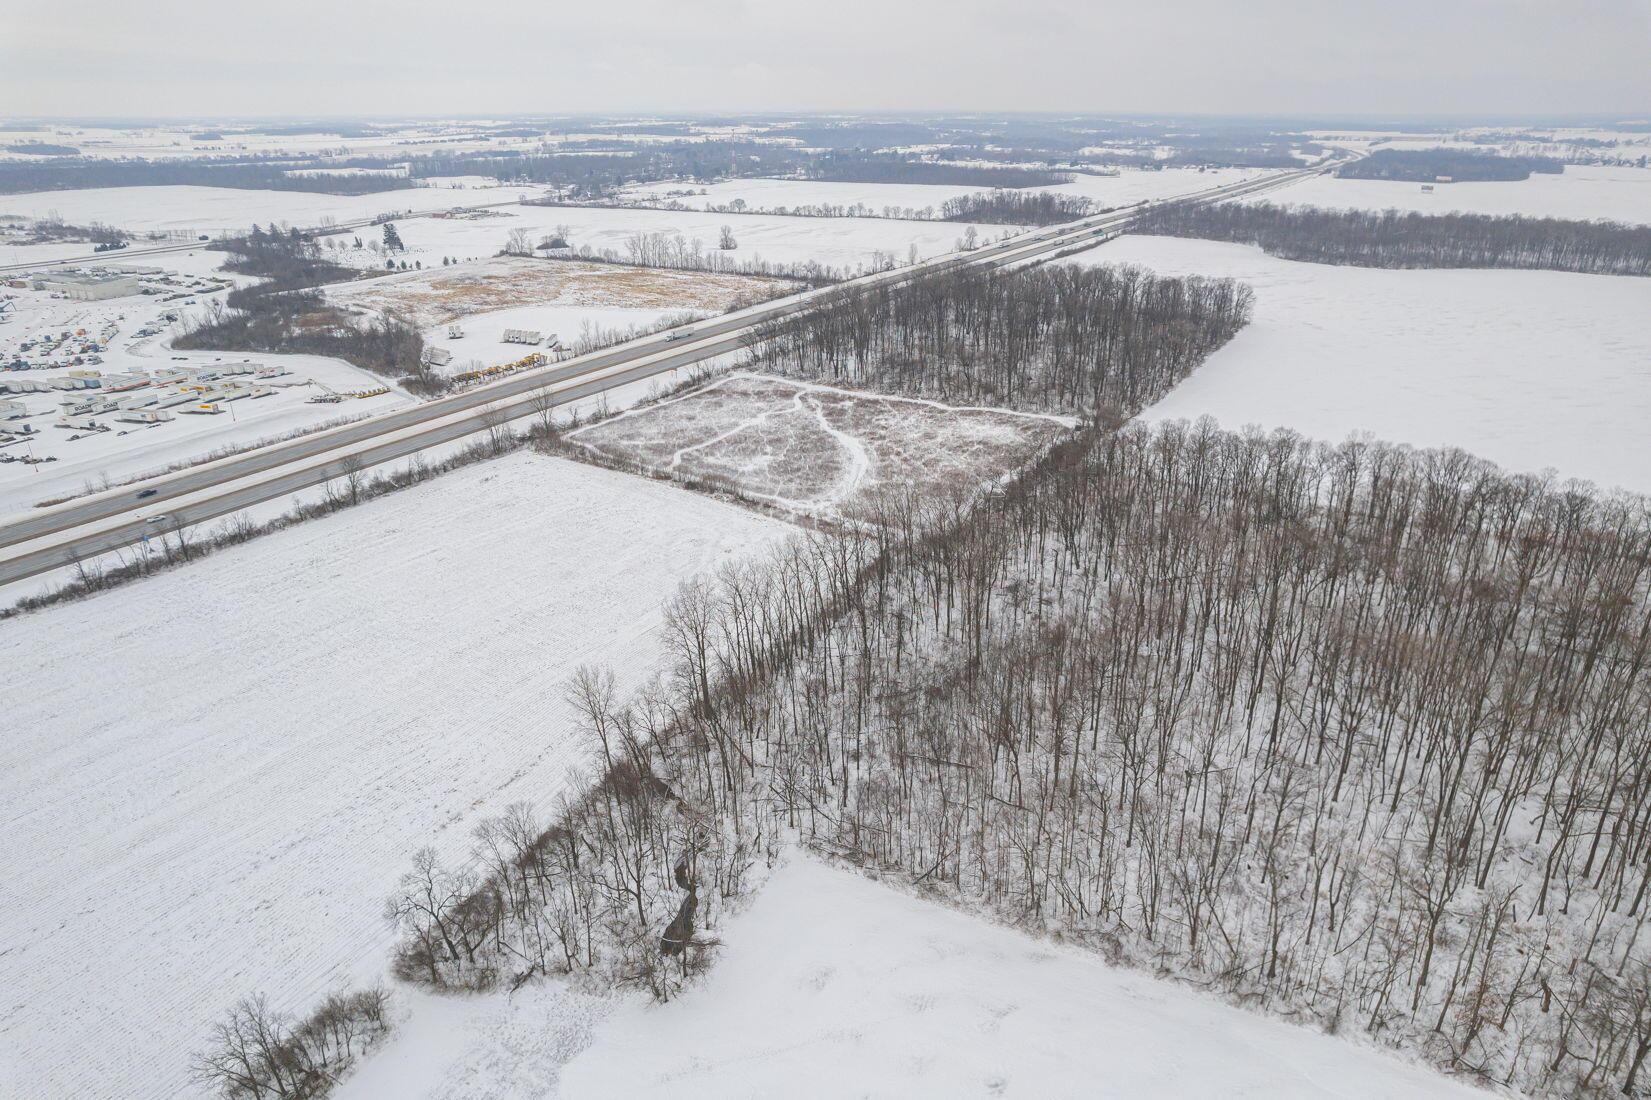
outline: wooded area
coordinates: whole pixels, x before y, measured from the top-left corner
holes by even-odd
[[[942,204],[941,215],[943,220],[1022,225],[1046,225],[1077,220],[1096,212],[1094,202],[1086,198],[1049,192],[1020,193],[1001,189],[948,199]]]
[[[766,325],[752,355],[761,367],[781,374],[862,388],[938,398],[954,404],[987,404],[1045,411],[1095,413],[1108,409],[1139,410],[1164,394],[1248,322],[1253,294],[1232,280],[1159,278],[1138,268],[1055,265],[1006,272],[963,269],[939,273],[903,285],[841,291],[818,300],[813,308]]]
[[[218,244],[236,255],[222,266],[227,270],[264,277],[262,282],[232,291],[224,304],[214,301],[172,343],[180,350],[218,350],[315,354],[339,358],[372,372],[399,379],[414,393],[438,393],[446,388],[449,382],[423,365],[424,339],[416,328],[393,317],[379,316],[361,325],[315,288],[359,277],[360,272],[324,261],[314,241],[297,233],[255,229],[251,235]]]
[[[262,161],[244,158],[207,158],[149,161],[140,159],[124,160],[61,156],[48,161],[0,161],[0,194],[105,187],[184,185],[311,192],[347,195],[366,194],[413,187],[411,179],[385,173],[339,174],[288,174],[295,163],[289,160]],[[309,161],[298,162],[298,168],[315,166]]]
[[[1431,216],[1414,212],[1345,210],[1263,204],[1224,203],[1211,205],[1163,204],[1146,211],[1131,227],[1132,232],[1257,244],[1270,255],[1300,261],[1386,268],[1521,268],[1618,275],[1651,275],[1651,227],[1608,222],[1458,213]]]
[[[1337,168],[1337,176],[1344,178],[1433,182],[1442,178],[1452,181],[1518,181],[1528,179],[1532,173],[1562,173],[1564,162],[1553,158],[1537,156],[1506,156],[1482,150],[1441,147],[1417,150],[1377,149],[1367,156]]]
[[[826,153],[811,163],[805,171],[808,178],[822,181],[933,184],[1011,188],[1046,186],[1066,182],[1071,177],[1067,174],[1040,168],[985,166],[933,163],[894,153],[873,153],[839,150]]]

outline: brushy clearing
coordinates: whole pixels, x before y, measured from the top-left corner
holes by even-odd
[[[573,431],[568,438],[603,455],[671,476],[727,486],[735,492],[804,515],[852,520],[862,517],[874,502],[893,490],[914,486],[931,495],[971,494],[984,484],[1023,465],[1070,428],[1072,421],[1057,417],[983,408],[960,408],[936,402],[847,390],[741,371],[720,378],[681,397],[636,410]]]

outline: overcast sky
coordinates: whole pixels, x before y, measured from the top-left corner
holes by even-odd
[[[981,109],[1190,113],[1421,114],[1651,113],[1651,0],[795,0],[39,0],[0,0],[0,114],[78,116],[562,114],[584,112]]]

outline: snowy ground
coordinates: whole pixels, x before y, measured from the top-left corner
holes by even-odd
[[[626,689],[653,674],[662,603],[682,579],[783,536],[784,524],[660,483],[521,452],[80,602],[28,615],[0,626],[0,662],[15,685],[0,750],[0,793],[8,836],[0,860],[9,900],[0,918],[0,1096],[189,1096],[183,1072],[210,1025],[238,997],[264,989],[279,1006],[303,1011],[331,987],[378,979],[389,957],[380,905],[414,849],[427,844],[460,858],[475,820],[519,799],[547,807],[583,753],[572,741],[561,688],[579,664],[612,665]]]
[[[377,376],[339,360],[316,356],[174,351],[166,343],[177,326],[163,320],[164,313],[191,314],[209,296],[169,303],[156,296],[132,296],[95,302],[55,299],[42,292],[6,290],[13,300],[12,321],[0,326],[0,363],[25,354],[30,362],[51,367],[0,375],[0,381],[43,381],[64,376],[72,366],[64,356],[83,345],[78,337],[50,356],[21,350],[23,342],[48,334],[82,329],[101,342],[100,363],[79,365],[109,375],[131,370],[151,372],[174,366],[206,366],[247,361],[287,368],[288,374],[260,383],[275,391],[269,396],[226,403],[217,415],[188,415],[170,407],[175,419],[154,426],[120,423],[107,413],[95,417],[113,430],[91,433],[55,427],[63,391],[0,395],[0,399],[21,401],[29,414],[25,420],[0,421],[0,430],[26,423],[37,430],[28,440],[0,448],[0,454],[57,459],[32,465],[20,461],[0,463],[0,515],[101,484],[105,478],[118,481],[165,469],[170,465],[348,417],[353,418],[406,404],[414,399]],[[323,391],[315,383],[343,393],[390,387],[386,395],[334,404],[308,404],[308,398]],[[225,255],[205,252],[198,257],[180,257],[181,266],[209,269]],[[126,399],[144,393],[142,389],[109,396]],[[76,396],[97,396],[96,389],[73,391]],[[159,329],[153,336],[138,336],[146,328]],[[112,338],[100,340],[112,325]]]
[[[877,218],[812,218],[726,215],[703,212],[511,205],[497,211],[506,217],[475,219],[420,218],[395,223],[407,250],[396,258],[439,267],[444,256],[463,261],[492,256],[504,250],[512,230],[525,229],[534,243],[564,226],[574,249],[610,250],[625,258],[627,240],[641,234],[670,233],[688,242],[698,239],[706,252],[716,252],[721,228],[731,226],[739,247],[728,255],[735,263],[761,260],[778,264],[819,263],[833,268],[852,269],[870,264],[880,252],[904,263],[913,245],[922,259],[953,250],[968,227],[966,223],[905,221]],[[383,256],[354,248],[337,254],[338,260],[364,267],[383,265]],[[369,245],[373,235],[366,229],[341,234],[333,240],[352,245],[356,236]],[[983,242],[1007,231],[1003,226],[976,226]]]
[[[680,183],[635,184],[624,193],[632,201],[675,201],[696,209],[742,202],[752,211],[827,205],[846,207],[860,204],[881,215],[887,208],[896,211],[932,210],[936,215],[947,199],[991,190],[984,186],[810,181],[770,179],[744,179],[703,186]],[[1229,183],[1257,175],[1252,169],[1221,169],[1202,172],[1195,169],[1146,170],[1127,168],[1114,177],[1077,172],[1070,183],[1043,188],[1022,189],[1019,193],[1051,192],[1089,197],[1102,207],[1119,207]]]
[[[1422,446],[1456,446],[1517,471],[1556,470],[1559,475],[1651,493],[1651,326],[1651,280],[1539,271],[1384,270],[1300,263],[1268,257],[1256,246],[1128,235],[1071,262],[1140,264],[1162,274],[1234,277],[1254,287],[1255,321],[1146,415],[1154,419],[1214,417],[1230,429],[1249,424],[1288,428],[1337,443],[1355,431]]]
[[[740,371],[727,375],[687,394],[633,410],[569,433],[570,440],[669,474],[726,481],[747,494],[804,515],[855,518],[873,507],[880,493],[914,486],[935,499],[957,490],[968,491],[1017,469],[1070,427],[1062,418],[994,409],[962,409],[934,402],[881,396]]]
[[[725,945],[708,978],[672,1003],[657,1007],[634,997],[616,1005],[546,982],[515,994],[451,1000],[410,994],[411,1018],[335,1095],[341,1100],[394,1096],[415,1100],[605,1100],[612,1097],[724,1100],[765,1097],[874,1097],[1187,1098],[1265,1097],[1269,1100],[1469,1100],[1489,1094],[1368,1048],[1224,1005],[1184,987],[1105,965],[1096,957],[1033,938],[795,854],[758,893],[751,907],[716,931]]]
[[[337,302],[394,314],[420,327],[427,347],[446,350],[452,359],[434,369],[449,374],[516,361],[534,350],[547,351],[558,339],[564,348],[651,329],[667,318],[693,319],[798,289],[795,282],[742,276],[515,257],[498,257],[467,264],[405,272],[366,282],[335,287],[328,293]],[[538,331],[546,337],[545,345],[527,346],[503,341],[507,328]],[[461,321],[459,337],[450,336],[449,322]]]
[[[1186,168],[1155,170],[1124,168],[1116,177],[1078,173],[1071,182],[1038,190],[1089,197],[1100,207],[1124,207],[1148,200],[1156,200],[1227,185],[1262,175],[1261,171],[1253,169],[1219,168],[1204,170]]]
[[[1467,212],[1500,215],[1513,214],[1583,220],[1605,219],[1634,224],[1651,224],[1651,169],[1568,165],[1562,174],[1534,173],[1525,181],[1436,183],[1432,192],[1423,192],[1419,183],[1350,179],[1316,175],[1247,201],[1307,205],[1339,209],[1395,209],[1428,213]]]
[[[619,265],[512,257],[499,257],[470,264],[411,271],[333,288],[329,296],[338,301],[393,313],[420,327],[436,325],[475,314],[533,304],[660,310],[689,309],[720,312],[757,295],[796,286],[793,282],[688,271],[648,269]]]
[[[98,222],[141,234],[150,232],[218,235],[242,232],[255,223],[318,226],[328,221],[350,222],[389,212],[446,210],[452,207],[512,201],[542,189],[530,186],[448,188],[417,187],[360,195],[335,195],[296,191],[276,191],[184,185],[94,188],[0,195],[0,214],[17,214],[36,219],[52,214],[71,224],[83,225]]]
[[[505,329],[528,329],[558,338],[566,355],[576,346],[610,343],[655,329],[665,321],[694,320],[705,314],[705,310],[638,307],[599,307],[576,305],[543,304],[510,308],[464,317],[461,327],[462,337],[450,338],[447,324],[433,325],[422,332],[427,347],[446,349],[452,357],[447,364],[431,368],[447,375],[513,362],[534,351],[549,353],[546,345],[526,346],[503,341]]]

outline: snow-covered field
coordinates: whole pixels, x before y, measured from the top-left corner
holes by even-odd
[[[281,1007],[302,1011],[335,985],[376,981],[389,960],[382,900],[420,845],[462,858],[475,820],[522,799],[547,808],[584,753],[572,739],[562,687],[579,664],[611,665],[628,689],[654,672],[662,604],[682,579],[783,536],[785,524],[659,483],[521,452],[281,533],[111,592],[0,624],[0,662],[12,687],[0,762],[7,841],[0,854],[7,895],[0,924],[0,1097],[187,1096],[186,1062],[220,1014],[238,997],[263,989]]]
[[[799,514],[853,518],[874,507],[879,494],[913,487],[938,500],[955,491],[969,492],[1018,468],[1071,426],[1062,418],[994,409],[964,409],[929,401],[881,396],[741,371],[724,376],[682,396],[634,409],[569,433],[568,438],[600,452],[634,461],[657,471],[726,482],[753,496]]]
[[[334,301],[396,315],[421,328],[427,347],[445,349],[452,359],[434,369],[448,374],[515,361],[536,348],[502,340],[507,328],[541,332],[548,342],[536,350],[553,347],[552,336],[568,349],[585,340],[654,328],[666,318],[698,318],[797,289],[795,282],[733,275],[515,257],[500,257],[456,266],[428,268],[334,288],[329,292]],[[458,338],[449,334],[451,321],[462,321]]]
[[[663,323],[698,319],[705,310],[640,307],[536,304],[464,316],[459,339],[450,336],[447,324],[431,326],[422,332],[427,347],[444,349],[452,356],[447,364],[431,368],[448,375],[517,361],[531,352],[547,352],[549,337],[554,336],[567,354],[583,342],[604,344],[636,334],[652,331]],[[527,329],[545,334],[547,344],[533,347],[503,341],[506,329]]]
[[[1271,258],[1250,245],[1128,235],[1076,258],[1075,263],[1137,263],[1165,275],[1235,277],[1255,288],[1255,321],[1146,415],[1154,419],[1215,417],[1225,426],[1289,427],[1311,437],[1339,442],[1355,431],[1417,446],[1457,446],[1516,471],[1556,470],[1559,475],[1651,493],[1651,325],[1651,280],[1553,272],[1502,270],[1384,270],[1311,264]]]
[[[1462,212],[1585,220],[1605,219],[1634,224],[1651,224],[1651,169],[1568,165],[1562,174],[1533,173],[1526,181],[1468,182],[1434,185],[1433,192],[1422,192],[1422,184],[1393,181],[1348,179],[1316,175],[1248,201],[1317,206],[1336,209],[1395,209],[1428,213]]]
[[[331,221],[347,222],[371,218],[382,213],[413,211],[424,212],[499,202],[511,202],[541,190],[532,186],[471,187],[460,190],[437,187],[415,187],[362,195],[336,195],[296,191],[280,191],[181,185],[95,188],[0,195],[0,214],[15,214],[38,219],[52,214],[73,225],[99,222],[136,233],[165,232],[218,235],[244,231],[254,224],[286,224],[308,227]]]
[[[752,212],[824,206],[850,207],[863,205],[878,215],[889,209],[900,212],[931,210],[937,213],[947,199],[980,191],[984,188],[952,185],[813,181],[785,179],[756,178],[729,180],[711,184],[697,184],[690,182],[660,182],[631,185],[622,192],[625,202],[676,202],[691,208],[726,207],[741,201]]]
[[[529,1098],[727,1100],[767,1097],[1009,1097],[1144,1100],[1265,1097],[1269,1100],[1471,1100],[1488,1094],[1380,1052],[1234,1008],[1183,987],[1105,965],[1098,957],[1027,936],[797,854],[775,872],[747,910],[716,930],[724,945],[709,976],[672,1003],[653,1006],[634,996],[617,1005],[548,982],[503,995],[458,1000],[412,995],[411,1020],[335,1094],[339,1100],[525,1100]]]
[[[396,314],[414,325],[432,326],[475,314],[533,304],[611,308],[725,310],[755,295],[793,287],[793,283],[742,276],[517,257],[500,257],[476,263],[411,271],[331,289],[332,299]]]
[[[705,251],[716,252],[721,228],[730,226],[739,246],[729,256],[735,262],[763,261],[780,264],[818,263],[835,268],[852,269],[870,264],[880,252],[903,262],[914,245],[921,259],[953,250],[968,227],[966,223],[906,221],[877,218],[807,218],[772,216],[732,216],[705,212],[511,205],[498,210],[507,217],[478,219],[418,218],[395,223],[407,250],[396,258],[439,267],[444,256],[465,261],[494,255],[505,249],[512,230],[526,230],[534,242],[564,226],[574,249],[612,250],[622,258],[627,257],[627,240],[637,235],[665,233],[701,242]],[[382,267],[383,258],[361,250],[338,254],[341,261]],[[992,239],[1006,231],[1002,226],[976,226],[982,240]],[[340,235],[336,240],[351,243],[359,235],[365,244],[372,235],[365,229]]]
[[[879,214],[890,208],[897,211],[932,209],[936,214],[947,199],[991,190],[985,186],[811,181],[772,179],[745,179],[700,186],[678,183],[638,184],[626,190],[626,198],[633,201],[674,201],[697,209],[743,202],[750,211],[828,205],[846,207],[862,205]],[[1102,207],[1119,207],[1252,178],[1257,172],[1245,169],[1219,169],[1202,172],[1195,169],[1148,170],[1125,168],[1116,177],[1074,172],[1072,182],[1049,187],[1025,189],[1025,193],[1044,191],[1089,197]]]
[[[1046,188],[1035,189],[1090,198],[1100,207],[1123,207],[1143,201],[1162,199],[1227,185],[1258,176],[1261,172],[1253,169],[1217,168],[1202,170],[1185,168],[1156,170],[1125,168],[1116,177],[1077,173],[1071,182]]]

